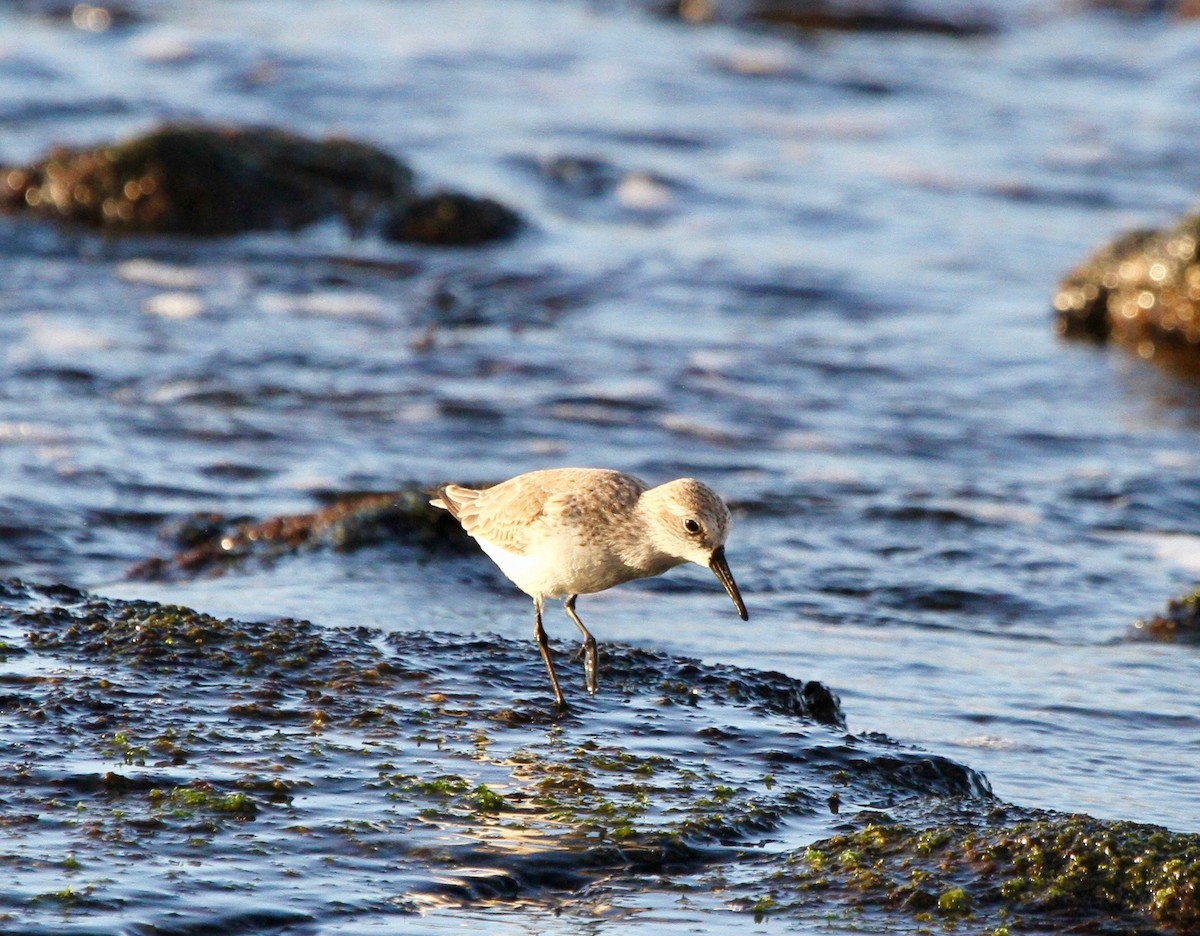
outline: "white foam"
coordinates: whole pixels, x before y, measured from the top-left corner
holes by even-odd
[[[197,288],[205,283],[203,275],[196,268],[170,264],[148,259],[140,258],[123,262],[117,268],[117,277],[126,282],[144,284],[177,290]]]
[[[181,292],[164,292],[149,298],[142,304],[143,312],[163,318],[177,320],[183,320],[197,317],[203,312],[204,306],[203,302],[199,296],[193,293]]]
[[[294,314],[324,316],[338,318],[380,318],[384,313],[384,305],[379,297],[368,291],[319,291],[300,295],[280,293],[268,293],[261,296],[258,301],[261,309],[274,314]]]

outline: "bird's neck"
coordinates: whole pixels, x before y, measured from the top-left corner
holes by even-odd
[[[665,550],[658,545],[654,534],[657,528],[650,514],[655,508],[652,498],[648,499],[644,493],[634,512],[634,522],[627,527],[628,534],[620,548],[622,559],[627,565],[642,572],[642,576],[656,576],[687,561]]]

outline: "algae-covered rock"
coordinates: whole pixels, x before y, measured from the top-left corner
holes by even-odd
[[[415,198],[401,205],[383,220],[382,234],[389,240],[440,246],[467,246],[512,238],[521,228],[520,216],[506,206],[490,198],[478,198],[454,192],[439,192]]]
[[[1,683],[0,860],[6,875],[0,906],[6,933],[46,932],[69,905],[74,925],[97,932],[262,928],[370,921],[508,901],[585,920],[657,906],[686,894],[687,912],[743,910],[746,922],[777,917],[783,929],[822,927],[841,916],[862,932],[912,932],[934,925],[959,934],[1037,932],[1194,933],[1200,925],[1200,838],[1143,825],[1025,810],[997,803],[982,777],[962,765],[878,737],[848,735],[835,697],[821,684],[617,645],[605,648],[600,693],[563,714],[554,707],[533,641],[490,636],[328,628],[297,620],[253,622],[214,618],[192,609],[0,581],[0,641],[24,651],[8,660]],[[229,874],[239,879],[238,900],[259,922],[229,921]],[[564,678],[582,680],[582,663],[563,658]],[[220,876],[187,870],[220,866]]]
[[[78,222],[114,233],[163,233],[214,236],[264,229],[295,229],[332,215],[355,221],[371,215],[386,203],[411,196],[413,173],[397,159],[374,146],[345,139],[315,140],[277,129],[192,125],[171,125],[109,145],[90,148],[59,147],[31,166],[0,169],[0,207]]]
[[[881,3],[876,0],[671,0],[665,7],[671,14],[691,22],[729,22],[805,31],[828,30],[867,32],[912,32],[964,38],[991,34],[998,28],[991,18],[982,11],[946,11],[943,5],[902,0]]]
[[[421,195],[414,188],[414,173],[394,156],[370,144],[339,138],[317,140],[274,128],[174,124],[112,144],[86,148],[60,146],[32,165],[0,167],[0,210],[83,224],[114,234],[231,235],[253,230],[294,230],[326,218],[340,218],[353,230],[383,224],[387,238],[424,244],[470,245],[513,236],[520,227],[519,215],[498,202],[450,192]]]
[[[958,932],[1083,932],[1194,933],[1200,925],[1200,835],[1172,833],[1157,826],[1099,820],[1088,816],[1039,813],[1012,818],[1018,810],[998,809],[967,824],[918,828],[902,823],[870,822],[855,832],[838,835],[808,847],[798,859],[799,870],[779,882],[800,902],[804,891],[816,887],[852,905],[893,908],[922,919],[955,920]]]
[[[1055,295],[1056,330],[1063,336],[1124,344],[1140,356],[1192,367],[1200,364],[1200,262],[1196,256],[1200,238],[1200,215],[1191,215],[1167,231],[1140,230],[1126,234],[1101,249],[1065,277]]]
[[[1189,594],[1169,600],[1163,613],[1154,616],[1146,620],[1138,620],[1131,630],[1130,636],[1134,639],[1153,640],[1194,644],[1200,644],[1200,589]]]
[[[389,542],[402,542],[428,548],[472,549],[473,543],[449,515],[428,505],[430,495],[422,488],[410,488],[392,492],[357,492],[332,495],[332,503],[314,512],[274,516],[263,521],[229,520],[209,512],[172,524],[170,537],[180,549],[170,558],[155,557],[136,564],[129,572],[130,578],[147,580],[220,573],[250,560],[267,561],[302,550],[322,547],[348,551]]]
[[[584,920],[686,892],[689,905],[727,914],[732,898],[770,912],[770,903],[750,897],[763,881],[762,861],[784,872],[790,852],[817,829],[845,821],[827,812],[830,798],[905,813],[945,803],[989,805],[985,781],[967,768],[881,739],[847,736],[833,695],[820,684],[619,646],[605,648],[600,693],[565,714],[555,709],[534,643],[485,635],[390,633],[364,627],[328,628],[297,620],[254,622],[214,618],[195,610],[10,581],[0,584],[0,639],[25,651],[1,678],[0,865],[6,870],[0,905],[5,932],[44,932],[60,924],[64,901],[82,932],[276,931],[303,918],[311,929],[365,923],[405,928],[392,917],[506,900]],[[582,663],[563,659],[564,677],[582,680]],[[824,724],[811,716],[814,699],[833,709]],[[251,906],[257,923],[230,914]]]

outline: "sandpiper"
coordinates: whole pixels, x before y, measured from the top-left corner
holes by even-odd
[[[607,469],[564,468],[529,472],[489,488],[473,489],[454,484],[444,485],[430,504],[448,510],[509,579],[533,599],[535,610],[534,635],[548,671],[558,707],[565,707],[541,617],[546,598],[563,598],[565,609],[584,636],[585,670],[588,692],[597,692],[597,644],[574,610],[578,595],[598,592],[634,579],[658,575],[687,561],[710,567],[729,594],[742,620],[749,616],[726,560],[724,547],[731,521],[727,506],[713,490],[692,478],[679,479],[653,488],[629,474]]]

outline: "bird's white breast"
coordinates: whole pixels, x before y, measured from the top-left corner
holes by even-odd
[[[481,547],[511,581],[527,595],[546,597],[564,597],[569,595],[594,593],[634,579],[658,574],[684,560],[668,560],[666,564],[658,562],[647,568],[634,567],[626,563],[615,549],[594,541],[584,544],[568,528],[558,532],[550,531],[536,541],[521,555],[480,539]]]

